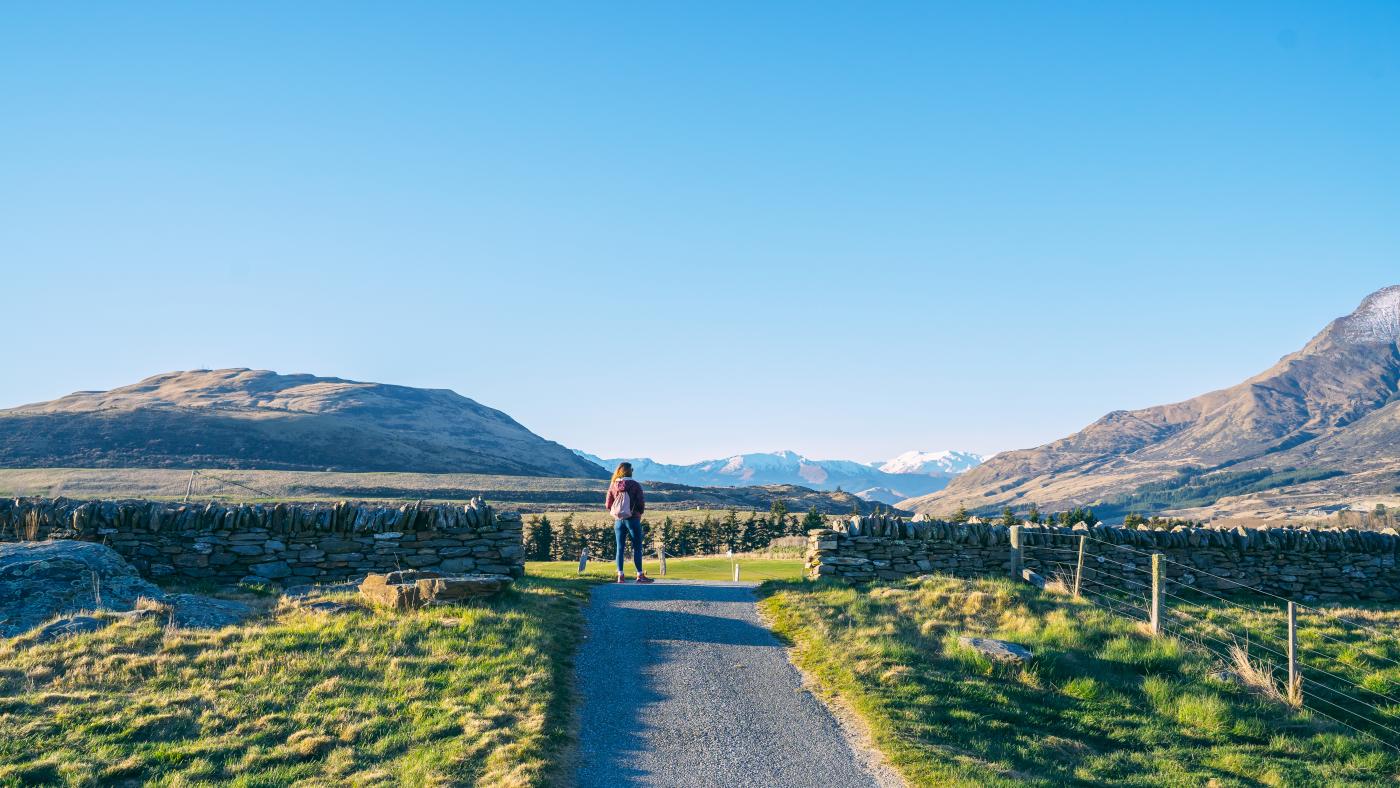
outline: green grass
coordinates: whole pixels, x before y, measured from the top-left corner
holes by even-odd
[[[835,693],[868,722],[876,743],[913,785],[1135,785],[1139,786],[1370,785],[1397,780],[1400,762],[1359,737],[1347,735],[1219,676],[1219,664],[1172,638],[1151,638],[1134,623],[1091,605],[1005,581],[934,578],[856,588],[827,582],[775,582],[763,586],[761,606],[777,632],[794,644],[795,661],[826,691]],[[1036,656],[1027,667],[996,664],[957,644],[960,634],[999,637],[1029,646]]]
[[[1345,723],[1375,733],[1383,733],[1376,725],[1400,731],[1400,639],[1375,636],[1374,632],[1400,632],[1400,609],[1330,607],[1323,611],[1311,608],[1298,608],[1298,658],[1307,696],[1314,708]],[[1287,629],[1283,603],[1269,598],[1246,606],[1200,596],[1188,600],[1170,599],[1166,625],[1217,648],[1227,632],[1236,634],[1241,646],[1247,644],[1252,664],[1282,688],[1286,675]]]
[[[331,785],[548,784],[569,742],[571,660],[579,635],[587,583],[528,578],[492,600],[402,613],[366,609],[331,617],[285,607],[249,624],[215,631],[167,630],[159,620],[122,621],[100,632],[35,646],[24,638],[0,641],[0,785],[138,783],[142,784]]]
[[[572,517],[575,528],[612,530],[616,520],[610,513],[599,508],[579,511],[538,511],[525,507],[521,507],[522,516],[527,519],[547,515],[556,528],[564,517]],[[687,519],[699,523],[707,516],[716,521],[724,519],[730,510],[726,508],[698,508],[666,509],[649,505],[643,519],[653,526],[659,526],[668,516],[675,521]],[[733,507],[742,520],[755,510],[765,515],[769,512],[766,507],[761,509],[752,506],[744,507]],[[800,518],[803,513],[799,512],[795,515]]]
[[[800,559],[785,559],[751,558],[742,556],[732,560],[725,557],[668,558],[666,579],[727,581],[733,578],[733,562],[740,564],[740,581],[783,580],[801,578],[805,563]],[[528,576],[555,578],[578,578],[578,562],[526,562],[526,572]],[[615,579],[615,563],[611,560],[589,561],[586,573],[587,578]],[[661,577],[657,560],[644,561],[644,569],[649,576],[656,578]],[[629,560],[626,572],[630,580],[635,572]]]

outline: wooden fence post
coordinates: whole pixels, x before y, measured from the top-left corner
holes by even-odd
[[[664,577],[666,576],[667,566],[667,557],[664,549],[664,545],[658,545],[657,548],[659,563],[659,576]]]
[[[1162,572],[1162,563],[1163,553],[1153,553],[1151,557],[1151,595],[1150,620],[1151,630],[1154,635],[1162,634],[1163,593],[1162,583],[1163,579]]]
[[[1021,570],[1023,565],[1022,544],[1022,526],[1014,525],[1009,528],[1010,556],[1011,567],[1010,574],[1013,579],[1020,580],[1022,576]]]
[[[1296,603],[1290,600],[1287,604],[1287,627],[1288,691],[1288,698],[1291,704],[1302,706],[1302,684],[1297,659],[1297,640]]]
[[[583,574],[585,571],[589,556],[587,547],[584,547],[581,552],[578,569],[578,574]]]
[[[1081,587],[1083,574],[1085,550],[1087,535],[1080,535],[1078,539],[1078,551],[1076,568],[1073,585],[1073,595],[1076,599],[1081,597]]]

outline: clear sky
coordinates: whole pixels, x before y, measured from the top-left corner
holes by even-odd
[[[0,280],[5,352],[0,407],[126,384],[163,370],[243,366],[451,389],[508,412],[541,435],[606,456],[647,455],[674,462],[786,447],[812,456],[875,460],[912,448],[993,451],[1039,444],[1077,429],[1108,411],[1183,399],[1258,373],[1371,292],[1400,278],[1400,3],[726,3],[350,3],[322,3],[9,2],[0,9]]]

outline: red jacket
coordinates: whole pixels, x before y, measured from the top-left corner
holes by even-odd
[[[623,477],[612,483],[607,491],[605,502],[605,508],[610,512],[617,495],[625,490],[629,494],[633,518],[642,515],[645,507],[644,496],[641,485],[632,478]]]

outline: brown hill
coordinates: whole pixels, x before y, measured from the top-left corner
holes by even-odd
[[[535,435],[507,415],[448,390],[416,388],[246,369],[227,369],[166,373],[108,392],[80,392],[48,402],[0,411],[0,467],[165,467],[252,468],[300,470],[455,472],[590,478],[604,476],[602,470],[558,444]]]
[[[1395,492],[1400,468],[1400,349],[1400,286],[1393,286],[1368,296],[1354,313],[1331,323],[1309,343],[1268,370],[1236,386],[1172,405],[1110,413],[1080,432],[1038,448],[1005,452],[955,479],[944,491],[902,502],[901,508],[942,515],[962,505],[973,511],[1037,503],[1042,509],[1097,504],[1113,513],[1194,508],[1197,514],[1212,514],[1212,506],[1243,496],[1273,501],[1260,504],[1258,514],[1323,505],[1341,500]]]

